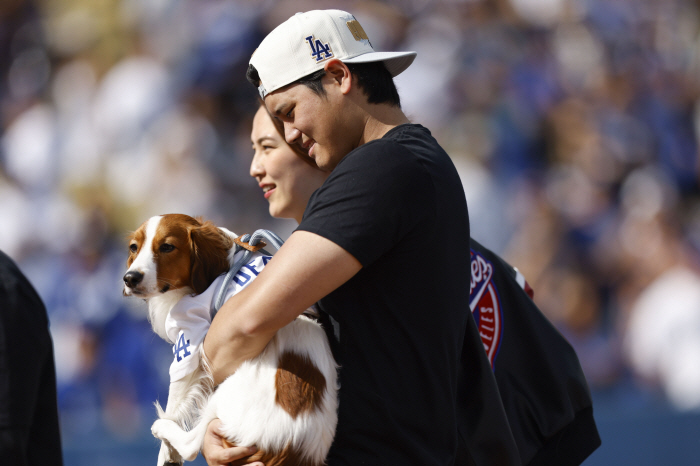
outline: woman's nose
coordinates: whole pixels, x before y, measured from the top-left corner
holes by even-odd
[[[256,154],[251,162],[250,169],[250,175],[253,177],[264,176],[264,167],[259,159],[258,155]]]

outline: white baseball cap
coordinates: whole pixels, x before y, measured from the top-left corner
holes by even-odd
[[[392,76],[396,76],[405,70],[415,60],[416,52],[375,52],[363,28],[351,13],[339,10],[314,10],[296,14],[281,24],[268,34],[253,54],[249,63],[255,67],[260,78],[259,92],[262,99],[268,94],[314,72],[323,68],[329,59],[338,59],[345,63],[383,62]]]

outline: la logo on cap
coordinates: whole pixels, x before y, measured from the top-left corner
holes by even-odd
[[[338,59],[350,64],[382,62],[393,78],[403,71],[414,61],[417,52],[375,52],[366,32],[354,16],[345,11],[330,9],[332,10],[314,10],[294,15],[271,31],[260,44],[258,50],[251,58],[249,63],[258,74],[257,86],[260,96],[263,100],[268,94],[322,69],[328,61]],[[293,47],[286,47],[282,44],[289,44]]]
[[[328,43],[324,44],[322,42],[320,39],[317,39],[312,35],[305,38],[309,45],[311,49],[311,54],[312,58],[314,58],[316,62],[320,62],[327,59],[333,57],[333,53]]]

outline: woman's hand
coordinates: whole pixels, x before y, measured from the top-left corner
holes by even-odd
[[[209,466],[225,466],[234,461],[252,455],[257,451],[257,447],[247,447],[231,446],[220,433],[219,428],[222,422],[218,419],[215,419],[209,423],[202,447],[202,454],[206,460]],[[248,463],[248,466],[265,466],[260,462]]]

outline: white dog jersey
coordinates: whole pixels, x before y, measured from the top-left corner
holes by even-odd
[[[212,318],[216,311],[214,307],[214,301],[225,276],[221,275],[202,293],[198,295],[185,295],[172,309],[165,320],[165,328],[168,338],[174,342],[173,349],[174,356],[169,370],[171,382],[179,380],[191,373],[198,367],[200,357],[201,345],[210,326]],[[229,283],[225,296],[225,301],[245,288],[263,269],[272,257],[258,252],[245,264],[241,268]],[[241,250],[236,256],[245,252]]]

